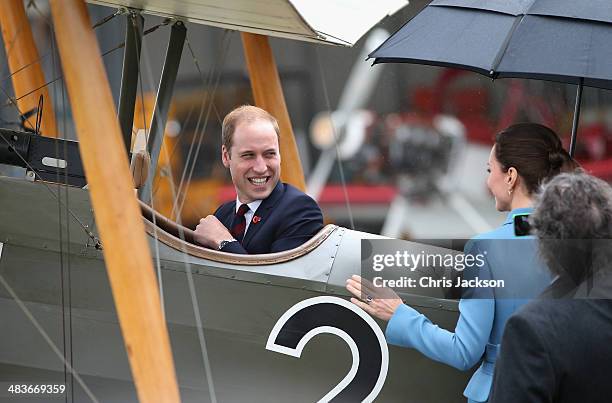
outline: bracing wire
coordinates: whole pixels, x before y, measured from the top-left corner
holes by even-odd
[[[176,141],[173,145],[171,150],[170,151],[170,161],[173,160],[177,152],[181,149],[179,145],[180,145],[180,141]],[[189,108],[188,112],[184,120],[185,122],[189,122],[196,108],[196,105],[192,103]],[[177,140],[181,135],[180,131],[177,135]]]
[[[70,386],[75,378],[93,402],[99,402],[72,366],[72,323],[70,319],[71,315],[70,255],[70,247],[69,218],[76,220],[86,233],[90,239],[94,241],[95,248],[100,248],[100,242],[69,207],[68,202],[68,187],[64,186],[65,194],[65,202],[63,203],[59,184],[61,179],[58,176],[58,190],[57,195],[45,181],[41,182],[58,202],[60,253],[60,262],[62,298],[62,314],[64,331],[68,328],[70,336],[69,346],[66,345],[66,335],[63,339],[64,343],[64,355],[57,347],[39,324],[23,302],[0,274],[0,280],[35,327],[62,361],[64,366],[71,375]],[[9,101],[17,110],[21,116],[23,115],[17,106],[16,101],[44,87],[62,79],[64,76],[60,76],[50,82],[18,98],[12,99],[6,91],[0,87],[7,97]],[[5,80],[27,67],[49,56],[54,57],[55,53],[54,41],[52,45],[53,49],[42,57],[12,73]],[[40,181],[41,180],[40,176],[22,155],[16,152],[18,156]],[[63,243],[66,236],[68,240],[68,248],[67,273],[64,269],[65,252],[63,247]],[[62,208],[65,208],[66,230],[64,235],[62,228]],[[64,310],[67,305],[69,310],[69,322],[66,326],[66,314]],[[161,26],[168,24],[165,22],[148,30],[147,33],[152,32]],[[63,128],[66,129],[66,111],[64,107],[63,122]],[[45,17],[36,6],[33,0],[31,0],[28,6],[33,5],[40,14]],[[63,100],[65,100],[65,89],[62,82],[61,91]],[[113,18],[107,17],[102,23],[96,24],[94,29]],[[71,401],[74,401],[74,389],[71,385]],[[105,53],[107,54],[124,46],[119,46]],[[64,176],[64,185],[67,185],[67,172]],[[1,136],[6,143],[10,145],[3,133]],[[39,118],[42,113],[42,108],[38,108]],[[67,294],[64,294],[66,283],[68,287]],[[68,348],[70,352],[66,360],[66,355]],[[56,143],[56,153],[58,153],[58,143]],[[55,59],[52,66],[55,72]],[[66,146],[64,142],[64,152],[66,155]],[[68,401],[68,394],[65,395],[66,401]],[[57,91],[53,93],[57,98]],[[120,13],[116,12],[112,17]],[[48,25],[52,28],[48,20]]]
[[[199,153],[204,137],[210,116],[210,113],[214,105],[214,97],[220,81],[221,73],[221,69],[218,65],[216,68],[211,69],[211,71],[217,71],[217,76],[214,80],[214,85],[212,91],[207,91],[208,99],[208,107],[203,125],[201,127],[201,120],[206,98],[203,99],[202,105],[196,128],[196,134],[192,140],[181,178],[178,188],[179,192],[172,210],[172,216],[176,217],[180,216],[186,200],[187,190],[189,188]],[[221,57],[219,58],[221,67],[224,64],[226,55],[231,42],[231,36],[228,31],[224,31],[224,34],[221,47]],[[205,88],[210,88],[210,82],[213,80],[211,72],[206,82],[204,81],[202,72],[199,67],[199,63],[195,63]],[[188,41],[188,47],[195,62],[198,61]],[[194,152],[193,147],[197,138],[197,145]],[[189,168],[189,173],[185,181],[185,175]],[[190,158],[194,159],[190,165]]]
[[[24,116],[17,104],[16,100],[13,100],[8,93],[4,88],[0,87],[0,91],[4,93],[7,98],[9,102],[8,106],[13,106],[16,110],[19,115],[20,116]],[[24,126],[26,124],[30,126],[29,129],[31,131],[35,131],[35,129],[29,121],[30,120],[26,119],[23,121]]]
[[[0,79],[0,82],[4,82],[10,79],[15,75],[33,65],[37,63],[39,63],[51,55],[51,52],[47,52],[42,56],[22,66],[4,77],[4,78]]]
[[[0,282],[5,288],[23,312],[47,343],[51,349],[69,369],[79,384],[92,402],[96,403],[100,402],[98,400],[82,379],[78,373],[65,359],[62,353],[45,330],[36,319],[21,299],[7,282],[2,274],[0,272]]]
[[[70,244],[69,225],[70,216],[79,223],[90,239],[94,239],[94,244],[99,247],[100,243],[70,208],[68,204],[68,190],[66,186],[66,202],[62,203],[62,193],[59,185],[60,181],[58,170],[57,177],[58,188],[56,194],[46,182],[41,182],[58,202],[59,226],[59,252],[61,295],[62,301],[62,328],[70,334],[70,340],[67,344],[65,332],[63,339],[63,354],[38,323],[18,296],[2,278],[2,282],[20,308],[47,342],[51,348],[62,360],[64,367],[64,382],[70,388],[70,401],[74,400],[73,380],[75,377],[92,401],[97,402],[97,400],[72,366],[72,324],[70,318],[71,310],[69,269],[70,265],[69,250],[68,251],[68,277],[66,277],[65,264],[66,255],[64,248],[65,235],[66,235]],[[34,132],[38,134],[43,111],[42,104],[43,100],[41,95],[37,112],[37,122]],[[13,105],[22,117],[23,116],[16,101],[38,90],[33,91],[14,100],[2,89],[9,100],[9,105]],[[20,153],[15,150],[18,158],[22,160],[31,172],[40,180],[40,176]],[[53,58],[53,69],[55,73],[55,40],[51,41],[52,50],[44,57],[50,54]],[[65,207],[66,234],[62,228],[63,221],[61,212]],[[68,325],[66,325],[66,302],[70,310],[68,314]],[[28,4],[32,6],[43,16],[32,1]],[[59,143],[56,141],[56,154],[59,154]],[[68,284],[68,294],[65,294],[66,287],[65,280]],[[32,125],[28,120],[24,119],[24,124]],[[10,144],[2,133],[3,140]],[[65,398],[68,402],[69,396],[66,392]],[[66,147],[64,143],[64,153],[66,153]],[[67,183],[67,175],[63,178]],[[68,380],[67,373],[71,373]],[[57,92],[55,94],[57,105]],[[21,70],[28,66],[22,66]],[[17,73],[13,72],[9,77]]]
[[[189,264],[186,260],[188,282],[197,325],[198,333],[198,337],[200,341],[201,349],[211,396],[211,401],[216,402],[216,397],[212,380],[212,375],[206,347],[206,342],[204,338],[202,322],[193,279],[191,269]],[[44,329],[40,327],[16,294],[11,293],[22,309],[49,343],[56,354],[60,356],[65,365],[77,381],[83,388],[93,401],[98,402],[76,372],[47,335],[44,333]],[[68,204],[68,189],[66,188],[65,202],[62,201],[61,194],[56,194],[45,182],[41,182],[58,202],[58,207],[61,221],[61,214],[62,208],[65,209],[65,216],[67,221],[71,218],[77,221],[81,227],[98,248],[100,247],[100,242],[88,228],[77,216],[70,208]],[[14,99],[10,97],[6,91],[1,87],[0,88],[5,94],[8,100],[8,105],[5,106],[13,105],[22,115],[17,106],[16,101],[58,81],[63,80],[63,76],[61,75],[26,94]],[[54,56],[53,51],[40,57],[36,60],[22,67],[2,80],[4,81],[20,71],[48,57],[49,55]],[[18,156],[40,181],[40,177],[23,156],[19,155]],[[168,24],[169,20],[165,20],[164,22],[145,31],[144,35],[152,32],[164,25]],[[94,24],[95,29],[113,18],[120,13],[118,12],[106,18],[100,23]],[[51,28],[51,25],[44,15],[36,6],[34,0],[31,0],[28,6],[33,6],[39,14],[43,16]],[[175,200],[177,200],[176,193],[177,190],[173,180],[172,175],[170,175],[171,186]],[[125,46],[123,43],[102,54],[105,56]],[[60,263],[63,273],[63,267],[64,251],[62,246],[60,246]],[[63,233],[60,224],[60,244],[65,237],[70,237],[69,232]],[[159,251],[157,250],[156,255],[156,259],[158,263],[158,275],[161,283],[161,270],[159,266]],[[193,173],[194,162],[191,166],[187,182],[188,185]],[[62,94],[62,99],[65,99],[64,87],[62,82],[61,90]],[[63,121],[64,131],[66,128],[66,118],[64,109],[64,117]],[[206,116],[207,121],[211,111],[211,106],[209,106]],[[70,309],[70,302],[71,296],[67,294],[67,302]],[[214,110],[218,117],[218,113],[211,100],[210,104]],[[202,135],[199,135],[200,139],[196,150],[199,151]],[[10,286],[6,282],[2,281],[8,290]],[[69,288],[68,292],[70,293],[69,277],[69,272],[67,278]],[[219,80],[219,75],[216,80],[215,90]],[[4,141],[10,144],[6,138],[2,135]],[[71,322],[68,327],[72,333]],[[192,48],[191,50],[197,65],[197,60],[193,54]],[[184,233],[180,236],[184,241]],[[178,222],[180,225],[180,217],[178,217]],[[205,131],[205,124],[202,133]],[[156,236],[156,246],[158,245]],[[161,293],[163,297],[163,287]],[[62,274],[62,280],[65,275]],[[66,351],[66,345],[63,350]],[[197,66],[201,74],[198,64]],[[69,269],[69,261],[68,263],[68,271]]]
[[[180,204],[179,199],[181,198],[181,194],[187,193],[187,186],[184,186],[187,172],[191,164],[191,159],[194,155],[193,151],[195,143],[201,141],[201,136],[200,127],[205,107],[207,100],[212,103],[211,97],[209,92],[206,92],[202,98],[198,118],[194,132],[196,133],[192,137],[189,149],[187,153],[186,159],[183,164],[183,169],[178,187],[178,195],[174,202],[170,217],[173,218],[181,213],[176,213],[177,205]],[[186,43],[191,55],[192,59],[198,70],[198,73],[203,82],[205,88],[209,88],[215,69],[209,69],[208,76],[205,81],[199,68],[199,63],[196,63],[197,60],[187,36],[186,37]]]
[[[17,101],[51,84],[63,79],[63,75],[59,75],[58,77],[27,93],[15,98],[11,97],[5,89],[0,86],[0,91],[3,92],[7,99],[7,105],[2,106],[13,106],[21,117],[23,114],[17,104]],[[90,239],[94,242],[94,246],[98,249],[102,248],[99,240],[66,204],[65,206],[70,216],[81,226]],[[23,156],[17,153],[18,158],[24,162],[29,170],[33,172],[36,177],[49,191],[56,200],[61,204],[61,199],[41,178]],[[20,71],[29,66],[40,61],[49,56],[54,56],[55,49],[53,49],[42,56],[5,77],[2,81],[9,79]],[[52,31],[52,25],[48,18],[37,6],[35,0],[30,0],[27,7],[33,7],[45,21]],[[143,32],[143,35],[153,32],[159,28],[169,24],[170,18],[165,20]],[[94,24],[96,29],[112,19],[110,16],[104,18],[102,23],[100,22]],[[106,52],[101,56],[104,56],[123,47],[125,44],[124,42],[119,46],[114,48]],[[2,135],[3,140],[8,144],[11,143]],[[121,10],[113,14],[115,16],[122,13]],[[55,60],[53,57],[53,65],[55,70]],[[31,131],[35,131],[35,127],[30,127]],[[64,90],[62,84],[62,94]],[[30,126],[31,122],[27,121]]]
[[[181,246],[183,254],[186,276],[194,314],[195,326],[197,333],[200,346],[200,350],[205,371],[211,403],[217,402],[215,389],[212,374],[206,340],[203,330],[203,326],[202,315],[200,311],[195,286],[191,264],[188,259],[188,255],[185,244],[185,235],[183,231],[179,229],[179,237],[182,241]],[[171,164],[169,164],[169,173],[167,177],[169,182],[174,201],[177,197],[177,189],[173,176]],[[150,65],[148,55],[144,43],[142,48],[145,67]],[[153,83],[152,73],[149,67],[147,70],[149,82]],[[155,244],[159,243],[155,224],[154,231]],[[175,219],[181,229],[182,227],[180,216]],[[168,150],[163,147],[166,159],[168,156]],[[153,201],[153,192],[150,199]]]
[[[12,98],[6,90],[1,87],[0,88],[7,98],[7,102],[3,105],[0,108],[2,108],[16,104],[17,101],[58,81],[63,79],[63,75],[59,75],[53,79],[34,89],[18,97]],[[46,54],[31,62],[5,77],[1,81],[3,82],[11,78],[20,71],[34,64],[51,55],[51,52],[47,52]],[[155,31],[161,27],[169,24],[170,20],[166,19],[161,23],[154,26],[144,31],[143,36],[147,35]],[[104,57],[126,46],[124,41],[114,47],[102,53],[101,57]]]
[[[117,16],[122,14],[125,13],[125,9],[118,9],[113,13],[103,18],[97,22],[93,24],[92,29],[96,30],[95,29],[107,23],[113,19]]]
[[[154,32],[161,27],[166,26],[171,22],[173,21],[170,18],[166,19],[160,23],[144,31],[143,32],[143,37],[146,36],[151,33]],[[120,43],[114,47],[108,50],[103,52],[101,56],[104,57],[111,53],[124,47],[125,47],[125,42]]]
[[[64,336],[64,354],[68,363],[72,366],[74,354],[73,342],[72,301],[71,254],[70,245],[70,228],[68,218],[69,197],[68,184],[68,173],[65,169],[63,177],[64,184],[63,189],[65,203],[66,246],[64,249],[64,241],[62,227],[62,204],[58,202],[58,215],[60,247],[60,267],[62,302],[62,316]],[[53,91],[54,95],[54,104],[57,109],[59,103],[58,101],[61,96],[62,118],[62,125],[63,133],[67,132],[66,128],[65,85],[63,79],[60,84],[60,93],[58,96],[58,91]],[[65,396],[67,402],[74,402],[74,375],[69,371],[69,367],[65,365],[65,382],[70,392],[70,400],[67,393]],[[55,35],[51,35],[52,55],[52,67],[53,75],[57,74],[57,48],[55,39]],[[60,185],[60,174],[58,170],[57,177],[57,192],[61,200],[62,188]],[[57,137],[55,141],[56,155],[59,155],[59,144]],[[67,143],[63,142],[63,155],[67,155]],[[50,28],[54,33],[54,27],[51,21]]]
[[[341,161],[338,144],[338,133],[332,119],[331,124],[335,150],[336,152],[336,160],[338,165],[341,181],[345,202],[350,224],[352,230],[355,230],[354,220],[347,189],[342,160]],[[321,62],[321,58],[317,47],[315,47],[316,56],[321,78],[323,91],[327,109],[330,117],[332,111],[326,84],[323,67]]]
[[[154,262],[156,266],[156,271],[158,279],[158,284],[160,296],[162,316],[165,322],[166,319],[165,310],[165,298],[159,251],[159,246],[157,228],[156,217],[153,217],[154,240],[155,238],[154,249],[155,254],[154,258]],[[140,97],[142,122],[147,144],[149,139],[149,129],[147,123],[147,119],[145,107],[145,102],[143,84],[142,71],[140,67],[142,56],[137,54],[138,71],[139,79],[139,93]],[[141,53],[147,54],[144,39],[141,44]],[[145,63],[149,70],[149,74],[151,78],[150,82],[153,82],[149,64]],[[151,207],[154,208],[153,204],[154,204],[153,196],[151,193]],[[132,29],[136,32],[136,26],[132,24]],[[152,181],[155,178],[151,178]]]
[[[50,186],[45,183],[40,176],[30,164],[24,156],[16,150],[15,151],[17,156],[26,166],[29,170],[33,172],[36,177],[48,190],[56,200],[61,203],[61,201],[58,196],[58,195],[54,193]],[[82,221],[78,217],[73,211],[69,209],[70,214],[73,218],[83,229],[90,239],[94,241],[95,248],[100,248],[101,246],[100,242]],[[3,135],[5,134],[0,133],[0,138],[1,136],[4,142],[11,146],[10,141]],[[14,106],[21,115],[20,110],[15,103]],[[0,86],[0,90],[5,91],[1,88]]]
[[[60,75],[60,76],[53,79],[36,88],[33,89],[26,93],[14,98],[10,97],[7,92],[3,90],[7,96],[8,100],[4,107],[9,106],[11,105],[9,104],[16,104],[16,101],[18,101],[26,97],[31,94],[36,92],[43,88],[44,88],[58,81],[63,79],[63,75]]]
[[[212,373],[203,332],[203,327],[192,273],[189,267],[187,278],[195,316],[200,340],[207,379],[211,398],[211,402],[216,403],[216,399],[212,377]],[[221,67],[217,66],[211,70],[218,70],[218,74],[216,80],[213,90],[209,97],[209,106],[204,124],[200,134],[200,139],[194,155],[191,169],[188,178],[187,183],[184,188],[185,193],[191,179],[195,165],[195,159],[198,154],[207,125],[211,109],[214,104],[214,96],[220,79],[221,71]],[[227,31],[224,31],[221,57],[217,59],[221,63],[217,63],[221,66],[223,65],[231,42],[231,37]],[[203,77],[197,58],[193,52],[189,42],[187,43],[197,69],[201,78]],[[171,187],[173,190],[173,198],[177,201],[176,187],[171,179]],[[182,225],[180,211],[181,213],[182,207],[177,212],[177,222]],[[181,237],[184,242],[184,235],[181,230]],[[183,195],[183,204],[185,200],[185,195]],[[186,247],[184,251],[186,257]],[[170,174],[170,178],[174,178]]]
[[[15,152],[17,156],[26,166],[30,171],[32,171],[38,180],[49,192],[58,203],[61,203],[61,199],[57,195],[28,162],[16,149]],[[96,249],[101,249],[102,246],[99,239],[97,238],[74,212],[68,208],[69,213],[71,217],[75,220],[87,235],[89,239],[93,241]],[[10,141],[5,137],[3,133],[0,133],[0,136],[7,145],[11,146]],[[64,203],[63,206],[67,207]]]
[[[34,64],[42,62],[43,60],[52,55],[52,51],[49,51],[44,54],[36,59],[22,66],[18,69],[12,72],[8,75],[1,79],[0,78],[0,82],[3,82],[11,78],[18,73]],[[104,18],[93,25],[92,28],[95,29],[103,25],[111,20],[116,16],[122,14],[124,11],[121,9],[111,15]],[[27,9],[31,7],[35,9],[38,14],[45,20],[46,24],[50,27],[52,25],[48,19],[48,17],[38,9],[34,0],[30,0],[27,5]],[[10,52],[10,47],[7,51],[7,53]]]
[[[64,261],[65,257],[64,250],[64,241],[62,225],[62,206],[61,201],[62,193],[60,184],[61,177],[58,169],[56,181],[56,188],[58,196],[58,220],[59,250],[60,272],[60,287],[62,322],[62,329],[63,335],[62,339],[63,347],[63,353],[65,361],[64,368],[64,383],[70,392],[71,402],[74,398],[73,391],[74,387],[73,376],[69,375],[69,367],[73,365],[72,344],[71,313],[71,304],[69,292],[71,288],[71,284],[68,271],[64,268]],[[54,35],[52,34],[51,44],[52,66],[53,75],[56,75],[56,44]],[[59,141],[54,141],[56,157],[59,154]],[[54,99],[54,103],[57,107],[58,96],[57,91],[53,91]],[[65,393],[65,403],[69,402],[68,393]],[[53,25],[48,23],[50,28],[53,33]],[[42,110],[37,112],[42,116]],[[68,261],[71,260],[68,253]],[[66,199],[66,205],[68,205],[68,200]],[[69,238],[67,244],[70,244]]]
[[[153,219],[154,239],[155,239],[154,246],[154,261],[156,268],[160,298],[162,315],[164,322],[166,321],[164,285],[162,275],[160,257],[156,218],[153,214],[152,221]],[[147,144],[148,144],[149,128],[148,130],[143,85],[142,71],[140,67],[141,63],[141,56],[137,51],[136,56],[137,58],[136,62],[138,66],[139,86],[139,92],[141,108],[141,113],[143,126]],[[146,49],[144,41],[141,44],[141,52],[146,52]],[[152,193],[151,195],[151,207],[154,208],[153,204],[154,202]],[[135,33],[137,29],[136,25],[132,24],[131,26]]]
[[[63,238],[61,214],[62,207],[66,208],[66,219],[68,224],[69,217],[72,217],[83,229],[89,238],[93,240],[95,245],[99,248],[100,242],[69,207],[67,203],[62,203],[59,185],[57,194],[52,190],[50,186],[43,181],[40,181],[57,201],[60,217],[59,233],[60,239],[60,270],[62,274],[62,319],[64,322],[66,316],[64,311],[65,303],[63,291],[64,289],[64,261]],[[29,312],[16,293],[10,291],[10,287],[7,283],[3,281],[5,287],[11,294],[24,313],[30,320],[43,336],[54,352],[60,356],[65,367],[77,380],[93,401],[97,403],[97,400],[85,384],[74,370],[70,362],[72,359],[72,349],[70,346],[70,356],[67,361],[65,357],[59,350]],[[34,174],[40,180],[40,176],[17,150],[14,150],[16,154]],[[6,143],[10,145],[10,143],[2,133],[1,137]],[[15,101],[13,104],[17,110],[22,115]],[[64,342],[63,349],[65,353],[67,350],[64,337]],[[39,117],[43,110],[38,110]],[[69,224],[65,226],[69,229]],[[52,52],[56,51],[53,48]],[[56,152],[60,151],[56,149]]]
[[[67,245],[68,263],[67,261],[68,282],[69,286],[71,283],[71,262],[70,258],[71,254],[70,245],[70,228],[68,224],[68,216],[66,211],[65,218],[66,216],[66,239],[68,240]],[[68,303],[70,311],[69,316],[70,316],[69,329],[71,336],[71,341],[70,345],[71,349],[70,353],[71,359],[73,356],[73,351],[72,336],[73,332],[72,323],[72,287],[68,287]],[[69,196],[68,177],[67,172],[65,172],[64,179],[64,188],[66,204],[65,202],[66,210],[69,203]],[[65,88],[62,84],[61,91],[62,103],[65,104]],[[66,111],[63,107],[63,127],[66,128]],[[67,143],[64,141],[64,155],[67,155]],[[72,386],[71,390],[73,402],[74,400],[74,389]]]

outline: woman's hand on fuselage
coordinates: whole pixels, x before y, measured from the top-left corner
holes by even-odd
[[[351,298],[351,302],[355,304],[373,316],[382,320],[387,321],[392,317],[396,310],[403,302],[395,292],[391,288],[376,287],[370,282],[357,275],[353,275],[351,278],[347,279],[346,288],[355,298]]]

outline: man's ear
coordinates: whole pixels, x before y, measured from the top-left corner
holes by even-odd
[[[229,150],[226,149],[225,145],[222,145],[222,161],[223,165],[227,168],[229,168],[229,163],[230,159],[231,159]]]

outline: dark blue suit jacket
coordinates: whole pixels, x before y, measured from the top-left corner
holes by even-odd
[[[590,290],[590,297],[574,295],[576,284],[562,275],[542,294],[541,299],[533,300],[509,318],[503,335],[502,346],[494,374],[494,383],[490,401],[495,403],[518,402],[542,403],[607,402],[612,394],[610,375],[612,371],[612,349],[609,344],[612,339],[612,302],[609,298],[609,274],[595,277],[593,290],[581,284],[582,291]]]
[[[221,251],[240,254],[260,254],[276,252],[292,249],[304,243],[320,230],[323,226],[323,219],[321,211],[316,202],[309,196],[292,186],[279,181],[269,197],[264,199],[256,211],[253,217],[259,217],[259,221],[252,220],[241,244],[237,242],[230,242]],[[223,224],[226,228],[230,228],[235,212],[236,200],[221,205],[214,214]]]

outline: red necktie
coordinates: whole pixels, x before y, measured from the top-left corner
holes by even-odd
[[[246,225],[245,213],[250,210],[247,204],[242,204],[239,208],[235,215],[233,219],[231,228],[230,233],[237,241],[241,243],[244,236]]]

